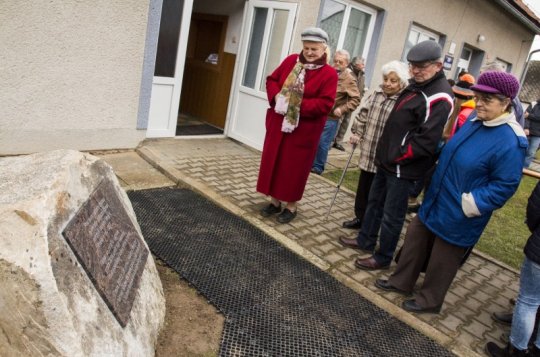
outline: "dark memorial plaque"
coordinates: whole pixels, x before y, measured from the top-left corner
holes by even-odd
[[[109,180],[103,180],[64,230],[63,235],[107,305],[122,327],[126,326],[140,281],[141,276],[149,253],[140,236],[129,217],[112,184]]]

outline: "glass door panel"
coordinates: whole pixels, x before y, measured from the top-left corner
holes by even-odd
[[[353,56],[363,54],[369,25],[370,23],[371,15],[356,9],[352,8],[348,23],[345,39],[344,43],[342,47],[346,50]]]
[[[320,27],[326,31],[329,37],[329,45],[332,51],[335,51],[338,45],[342,26],[345,15],[346,7],[345,5],[332,0],[327,0],[324,4],[322,16],[320,23]]]
[[[262,47],[269,8],[255,8],[254,11],[253,20],[251,28],[251,37],[248,45],[248,49],[244,73],[243,76],[242,85],[251,88],[255,88],[256,84],[257,73]]]
[[[259,90],[266,93],[266,77],[279,65],[282,58],[282,50],[284,46],[284,38],[289,14],[289,10],[275,10],[273,14],[273,19],[272,23],[269,43],[267,47],[265,62],[260,83]]]

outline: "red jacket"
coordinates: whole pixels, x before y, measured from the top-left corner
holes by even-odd
[[[266,88],[270,107],[267,111],[266,120],[266,134],[263,149],[257,186],[257,191],[285,202],[296,202],[302,198],[305,187],[316,152],[320,137],[329,113],[332,108],[336,94],[338,76],[335,69],[328,65],[315,70],[307,70],[304,82],[304,92],[300,110],[299,126],[291,133],[285,133],[281,131],[283,116],[274,112],[275,99],[287,77],[296,63],[298,58],[297,53],[287,57],[272,74],[267,77]]]

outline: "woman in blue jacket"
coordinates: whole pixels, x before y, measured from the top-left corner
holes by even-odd
[[[512,102],[519,90],[519,81],[509,73],[492,71],[483,73],[479,78],[477,84],[471,87],[475,94],[477,117],[466,123],[447,144],[441,154],[438,164],[418,215],[409,224],[402,253],[395,271],[388,280],[377,279],[376,286],[386,290],[411,293],[425,261],[429,259],[423,284],[413,299],[404,301],[402,306],[406,311],[439,313],[448,289],[454,278],[466,251],[477,243],[494,210],[500,208],[515,192],[521,179],[522,169],[527,146],[527,139],[512,111]]]

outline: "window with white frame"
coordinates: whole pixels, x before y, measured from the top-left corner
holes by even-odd
[[[348,51],[352,57],[357,56],[367,58],[368,53],[376,16],[376,11],[368,7],[357,4],[352,5],[342,1],[332,0],[324,0],[321,15],[319,26],[327,32],[329,36],[329,45],[333,53],[336,49],[344,49]]]
[[[403,53],[402,60],[406,62],[406,58],[409,51],[413,46],[420,42],[427,40],[431,40],[439,42],[440,36],[433,32],[427,30],[415,25],[412,25],[409,32]]]

